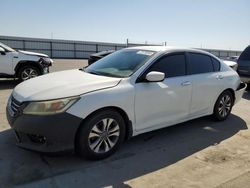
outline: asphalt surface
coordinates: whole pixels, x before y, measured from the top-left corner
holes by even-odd
[[[4,187],[98,187],[178,187],[231,187],[250,188],[250,182],[250,93],[245,93],[242,100],[235,106],[229,119],[223,122],[215,122],[209,117],[205,117],[152,132],[137,136],[126,142],[116,154],[107,159],[100,161],[88,161],[80,158],[72,154],[66,154],[58,156],[49,156],[21,149],[15,146],[15,138],[13,133],[10,129],[5,116],[5,108],[7,99],[17,82],[12,80],[6,80],[2,79],[0,82],[0,188]],[[52,69],[52,72],[69,69],[80,68],[86,65],[86,60],[56,60]]]

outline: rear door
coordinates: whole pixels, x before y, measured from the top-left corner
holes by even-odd
[[[13,57],[13,53],[11,52],[7,52],[6,50],[6,52],[1,54],[0,52],[0,74],[14,75],[13,74],[13,61],[12,63]]]
[[[210,111],[214,104],[213,103],[214,100],[218,95],[220,88],[220,83],[223,84],[223,76],[219,70],[220,68],[220,62],[217,60],[205,54],[199,53],[193,53],[189,52],[191,53],[187,53],[188,65],[187,69],[189,76],[191,82],[193,87],[192,90],[192,100],[190,108],[190,118],[192,118],[207,114]]]

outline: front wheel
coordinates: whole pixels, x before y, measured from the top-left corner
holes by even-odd
[[[27,80],[38,76],[41,75],[41,74],[38,68],[34,66],[28,66],[30,65],[22,67],[21,67],[18,72],[18,77],[20,81],[25,81]]]
[[[221,121],[225,120],[230,115],[232,108],[234,100],[233,99],[232,93],[229,91],[224,91],[218,98],[214,107],[214,111],[213,115],[216,120]]]
[[[115,152],[119,147],[124,140],[125,136],[125,123],[121,115],[117,112],[113,110],[107,110],[94,114],[88,118],[83,124],[80,129],[77,135],[76,142],[76,152],[81,156],[88,159],[93,160],[97,160],[105,158],[109,156]]]

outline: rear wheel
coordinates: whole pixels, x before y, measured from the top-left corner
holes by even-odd
[[[76,149],[78,154],[83,157],[92,160],[97,160],[105,158],[111,155],[119,148],[125,137],[125,123],[121,115],[117,112],[113,110],[106,110],[97,113],[89,117],[84,123],[81,127],[77,135],[76,144]]]
[[[24,81],[38,76],[42,74],[41,73],[40,71],[37,67],[29,65],[28,66],[24,66],[19,69],[18,73],[18,77],[20,81]]]
[[[214,111],[213,115],[216,120],[221,121],[225,120],[230,115],[232,108],[234,100],[233,99],[232,93],[229,91],[224,91],[219,97],[216,102],[216,103],[214,107]]]
[[[247,83],[247,87],[246,90],[249,91],[250,91],[250,83]]]

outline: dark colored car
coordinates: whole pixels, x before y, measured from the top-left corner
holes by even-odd
[[[241,54],[239,58],[237,64],[238,62],[238,71],[237,71],[240,76],[242,81],[248,84],[248,91],[250,88],[250,44]]]
[[[114,50],[106,50],[108,51],[104,51],[100,52],[90,55],[88,62],[88,65],[90,65],[102,58],[116,51]]]

